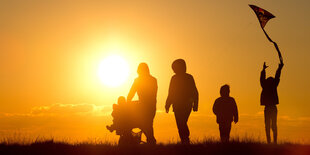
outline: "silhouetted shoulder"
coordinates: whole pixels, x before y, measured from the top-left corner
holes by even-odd
[[[229,96],[230,97],[220,97],[215,100],[215,104],[219,103],[218,104],[229,102],[227,103],[231,103],[235,102],[235,99],[234,98]]]
[[[152,83],[156,88],[157,86],[157,79],[155,77],[151,76],[149,76],[149,80],[151,84]]]
[[[150,75],[149,76],[141,77],[139,77],[135,78],[134,83],[139,82],[141,82],[147,80],[155,82],[157,82],[157,79],[154,77]]]
[[[218,97],[215,101],[215,104],[220,102],[221,98],[220,96],[219,99]]]
[[[155,77],[151,76],[150,75],[151,79],[154,79],[152,80],[157,81],[157,79]]]
[[[186,73],[186,76],[189,78],[193,79],[193,76],[190,74]]]
[[[229,97],[230,100],[234,102],[235,102],[235,99],[233,97]]]
[[[177,75],[176,74],[172,76],[171,80],[173,80],[177,78]]]
[[[186,73],[182,74],[174,74],[172,77],[172,79],[175,78],[182,76],[183,77],[193,78],[194,77],[190,74]]]

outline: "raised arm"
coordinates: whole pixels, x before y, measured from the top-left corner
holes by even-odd
[[[213,109],[212,107],[213,111],[213,112],[216,116],[218,113],[217,101],[216,99],[213,105]]]
[[[263,65],[263,70],[261,72],[260,79],[260,83],[262,87],[263,87],[265,79],[266,79],[266,74],[265,70],[268,66],[267,67],[265,61]]]
[[[275,78],[275,82],[277,86],[278,85],[280,81],[280,79],[281,71],[284,65],[283,63],[280,63],[276,72]]]
[[[132,99],[137,91],[137,80],[135,80],[128,94],[127,98],[127,102],[131,102],[132,100]]]

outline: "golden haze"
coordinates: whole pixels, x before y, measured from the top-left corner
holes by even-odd
[[[277,16],[266,25],[269,35],[278,43],[283,54],[285,64],[278,90],[280,99],[279,112],[279,141],[284,140],[308,142],[310,138],[309,91],[310,83],[309,60],[309,28],[310,24],[309,17],[308,0],[300,0],[296,2],[275,0],[271,1],[228,1],[214,2],[198,0],[189,2],[184,0],[137,1],[74,1],[64,0],[44,1],[0,0],[0,7],[0,121],[0,131],[4,137],[16,133],[25,132],[33,136],[53,136],[60,139],[64,137],[79,140],[83,140],[94,137],[99,137],[113,140],[116,136],[107,132],[104,127],[112,121],[110,115],[112,105],[120,95],[126,96],[136,75],[136,68],[140,62],[147,62],[153,75],[158,79],[159,88],[158,93],[157,114],[155,120],[155,135],[160,143],[176,139],[177,131],[173,115],[163,113],[170,78],[173,74],[170,66],[173,60],[180,58],[187,60],[188,72],[194,76],[200,95],[199,112],[192,114],[189,121],[192,138],[202,138],[212,136],[218,137],[217,125],[211,110],[214,101],[219,95],[220,86],[227,83],[231,86],[231,94],[236,100],[240,114],[240,122],[233,126],[232,135],[264,138],[263,107],[259,106],[259,97],[261,89],[259,83],[259,76],[264,60],[270,66],[267,71],[267,75],[273,75],[278,64],[277,54],[272,44],[268,42],[261,30],[254,14],[247,5],[253,3],[266,9]],[[128,61],[130,73],[127,81],[120,87],[112,88],[102,85],[97,75],[99,63],[110,54],[118,54]]]

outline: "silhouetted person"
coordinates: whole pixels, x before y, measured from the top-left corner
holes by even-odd
[[[158,90],[157,83],[157,79],[150,75],[149,66],[145,63],[140,63],[137,70],[138,76],[134,81],[127,98],[127,101],[130,103],[136,92],[139,98],[139,103],[138,103],[141,110],[136,112],[141,113],[142,118],[140,126],[142,131],[146,135],[147,139],[147,143],[151,144],[155,144],[156,140],[154,136],[153,127],[153,120],[155,116],[156,110],[156,104],[157,88]]]
[[[111,126],[106,126],[106,127],[111,133],[112,131],[113,133],[114,129],[119,136],[124,129],[125,123],[127,122],[126,119],[127,118],[126,113],[126,98],[122,96],[121,95],[118,99],[118,103],[117,104],[113,104],[113,110],[111,116],[112,114],[113,120],[113,124],[109,125]]]
[[[231,128],[231,123],[233,120],[236,124],[238,121],[238,111],[236,103],[234,99],[234,98],[229,96],[230,90],[230,89],[229,85],[225,85],[221,87],[220,92],[221,97],[217,98],[213,106],[213,111],[216,116],[217,122],[219,124],[220,136],[222,142],[228,142],[229,140]]]
[[[275,78],[271,77],[266,78],[266,74],[265,70],[268,66],[267,67],[264,61],[263,70],[261,71],[260,82],[262,89],[262,91],[260,101],[261,101],[261,105],[265,106],[264,112],[265,122],[265,126],[267,141],[269,143],[271,142],[270,133],[270,127],[272,128],[274,140],[274,143],[277,143],[277,109],[276,105],[279,104],[277,89],[277,87],[280,81],[280,75],[284,64],[280,63],[276,72]]]
[[[176,59],[172,64],[172,68],[175,74],[176,75],[173,75],[171,79],[169,89],[169,93],[166,102],[166,111],[168,114],[170,106],[172,105],[178,129],[180,139],[183,144],[188,144],[190,143],[189,136],[190,134],[187,123],[189,116],[192,110],[192,108],[194,112],[198,111],[198,90],[197,90],[193,76],[187,73],[186,72],[186,64],[184,60],[182,59]]]
[[[132,132],[132,129],[137,126],[133,120],[136,116],[132,115],[133,111],[136,110],[136,103],[126,103],[126,101],[125,97],[121,96],[118,98],[118,102],[117,104],[113,104],[113,110],[112,112],[113,122],[110,126],[106,126],[107,129],[111,132],[116,131],[116,134],[120,136],[119,139],[119,145],[128,145],[139,144],[141,140],[141,134]]]

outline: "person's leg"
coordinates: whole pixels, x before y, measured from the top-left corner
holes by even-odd
[[[153,125],[151,125],[145,129],[144,132],[145,135],[147,139],[147,143],[150,144],[156,144],[156,140],[154,136]]]
[[[156,144],[156,140],[154,136],[153,121],[157,110],[153,109],[142,108],[142,113],[140,115],[138,125],[137,125],[142,131],[146,137],[148,145],[149,144]]]
[[[221,142],[225,142],[225,130],[224,132],[225,128],[224,130],[224,124],[223,123],[219,123],[219,127],[220,135]]]
[[[190,142],[189,137],[190,133],[187,123],[190,113],[189,109],[188,111],[176,111],[174,112],[177,126],[178,128],[179,135],[182,143],[185,144],[189,144]]]
[[[228,122],[227,121],[225,130],[226,134],[225,134],[227,142],[229,142],[230,135],[231,127],[231,122]]]
[[[146,122],[144,123],[142,128],[141,129],[142,131],[145,135],[147,139],[147,143],[150,144],[156,144],[156,140],[154,136],[153,123],[153,118],[151,119],[146,120]]]
[[[274,108],[273,106],[271,118],[272,123],[271,126],[273,132],[274,142],[276,145],[277,143],[277,107],[275,106]]]
[[[219,123],[219,128],[220,132],[221,142],[229,142],[230,133],[231,127],[231,122],[222,122],[224,123]]]
[[[266,106],[264,112],[265,124],[265,128],[267,141],[268,145],[271,141],[270,134],[270,112],[269,107]]]

